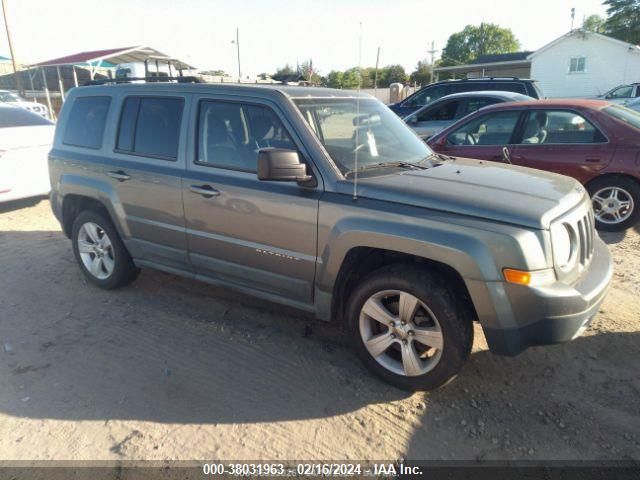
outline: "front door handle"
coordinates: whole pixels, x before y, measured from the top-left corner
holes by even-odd
[[[126,174],[127,173],[121,170],[120,170],[118,171],[111,171],[107,172],[108,176],[122,182],[128,180],[132,177],[130,175]]]
[[[602,160],[600,158],[596,157],[589,157],[585,158],[586,161],[592,163],[598,163]]]
[[[204,196],[205,198],[209,198],[219,196],[220,192],[208,185],[190,185],[190,191],[197,194]]]

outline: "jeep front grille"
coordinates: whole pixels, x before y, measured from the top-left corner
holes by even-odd
[[[577,221],[576,228],[579,250],[579,263],[584,267],[590,262],[594,249],[594,219],[592,210],[590,209],[584,216]]]

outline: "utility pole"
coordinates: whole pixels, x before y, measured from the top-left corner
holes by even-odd
[[[434,70],[433,72],[434,64],[435,54],[439,50],[436,50],[434,46],[434,42],[432,39],[431,45],[431,49],[427,51],[431,56],[430,80],[430,83],[433,83],[434,79]]]
[[[377,52],[374,82],[374,96],[377,97],[377,92],[378,72],[379,65],[380,51],[380,47],[378,47]]]
[[[239,28],[236,28],[236,40],[232,40],[232,44],[236,44],[237,48],[237,52],[238,70],[238,83],[241,83],[241,71],[240,56],[239,35]]]
[[[13,68],[14,74],[16,81],[17,87],[21,96],[24,96],[24,90],[17,66],[16,57],[13,47],[12,39],[11,37],[7,15],[7,10],[5,0],[1,0],[6,32],[10,54],[12,61]]]
[[[575,14],[576,9],[575,8],[571,8],[571,31],[573,31],[574,24]]]

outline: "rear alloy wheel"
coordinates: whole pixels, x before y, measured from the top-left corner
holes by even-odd
[[[624,177],[597,179],[588,186],[591,197],[597,229],[608,231],[619,231],[624,230],[630,227],[638,221],[640,196],[640,187],[632,180]]]
[[[402,389],[411,390],[431,390],[445,384],[457,374],[467,360],[470,353],[473,339],[472,319],[469,310],[461,300],[457,299],[446,280],[434,274],[411,265],[393,265],[377,270],[364,279],[351,295],[348,310],[352,338],[356,351],[367,367],[378,376]]]
[[[78,233],[78,248],[81,259],[84,266],[90,273],[94,277],[101,280],[107,279],[113,272],[115,265],[115,257],[111,241],[103,228],[92,222],[87,222],[82,225]]]
[[[72,229],[73,250],[81,269],[89,281],[102,288],[109,289],[117,288],[131,283],[139,273],[110,219],[104,214],[94,211],[84,211],[75,219]]]

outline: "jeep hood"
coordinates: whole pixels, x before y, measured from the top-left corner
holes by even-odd
[[[423,170],[378,170],[361,174],[358,180],[358,196],[410,205],[540,229],[548,229],[553,220],[582,201],[585,195],[584,188],[575,180],[566,176],[533,169],[486,161],[457,158],[434,167]]]

